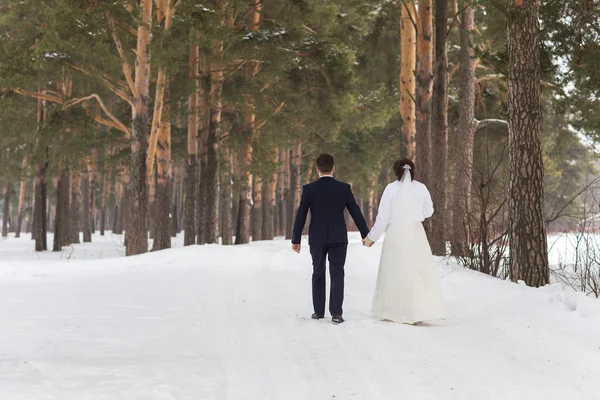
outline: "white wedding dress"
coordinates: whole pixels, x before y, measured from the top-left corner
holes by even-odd
[[[422,223],[425,218],[429,218],[434,213],[431,198],[426,186],[416,181],[411,181],[410,172],[406,170],[401,181],[395,181],[387,186],[381,200],[375,225],[369,234],[369,239],[375,241],[386,231],[380,262],[375,292],[372,307],[372,314],[379,319],[411,324],[418,322],[445,318],[445,313],[440,284],[434,259]]]

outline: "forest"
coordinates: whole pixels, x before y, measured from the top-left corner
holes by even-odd
[[[331,153],[336,159],[336,177],[350,183],[370,226],[374,221],[382,191],[393,178],[392,164],[401,156],[415,160],[417,177],[431,192],[436,212],[426,227],[435,256],[452,255],[473,270],[539,287],[550,282],[547,233],[596,229],[590,223],[598,212],[597,145],[600,140],[600,6],[596,0],[465,0],[0,0],[0,185],[2,197],[2,235],[30,233],[35,251],[60,250],[71,244],[92,241],[92,232],[125,234],[127,256],[170,248],[172,236],[182,233],[185,245],[220,243],[230,245],[290,236],[302,186],[317,177],[313,162],[320,153]]]

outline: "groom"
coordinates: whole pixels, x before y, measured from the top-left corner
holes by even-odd
[[[366,237],[369,231],[366,221],[357,204],[349,184],[338,181],[333,178],[335,167],[333,156],[327,154],[321,154],[316,161],[316,166],[319,179],[303,187],[301,199],[294,224],[292,239],[292,247],[295,252],[300,253],[302,232],[306,221],[308,211],[311,210],[311,220],[309,230],[309,243],[310,251],[313,261],[312,290],[314,312],[311,319],[323,319],[325,314],[326,282],[325,274],[326,270],[326,259],[329,258],[331,282],[329,310],[332,316],[332,323],[337,324],[344,322],[342,307],[344,292],[344,268],[346,257],[348,240],[344,212],[346,207],[361,233],[362,238]]]

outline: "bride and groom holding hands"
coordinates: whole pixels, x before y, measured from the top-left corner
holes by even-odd
[[[318,180],[304,186],[293,229],[292,248],[299,253],[301,249],[301,238],[309,209],[311,213],[309,232],[309,247],[313,262],[312,293],[314,312],[311,319],[321,319],[325,317],[326,292],[326,261],[329,260],[330,282],[329,310],[334,324],[343,323],[344,273],[348,242],[344,210],[348,210],[361,234],[364,246],[370,247],[386,232],[383,246],[371,312],[378,319],[410,324],[444,318],[445,315],[440,286],[434,259],[422,223],[433,214],[433,205],[427,187],[414,179],[415,165],[410,159],[397,160],[393,167],[397,180],[389,184],[382,195],[375,224],[370,231],[349,185],[334,179],[335,165],[333,157],[328,154],[321,154],[316,161]]]

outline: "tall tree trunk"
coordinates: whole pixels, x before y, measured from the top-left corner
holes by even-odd
[[[28,157],[26,154],[22,162],[21,180],[19,194],[17,213],[17,223],[15,237],[20,239],[20,234],[22,230],[22,224],[24,207],[26,190],[26,182]]]
[[[419,29],[417,41],[416,89],[416,158],[418,179],[429,188],[431,182],[430,174],[431,168],[431,140],[432,86],[433,82],[432,78],[433,60],[433,39],[432,0],[419,0],[418,7],[418,22]]]
[[[2,232],[2,237],[5,238],[8,236],[8,228],[9,218],[9,192],[10,186],[8,180],[7,180],[5,184],[4,190],[3,193],[3,209]]]
[[[121,235],[124,231],[124,217],[126,208],[125,191],[126,184],[119,181],[116,183],[115,194],[115,209],[113,219],[113,233]]]
[[[210,121],[207,148],[206,201],[206,231],[205,242],[211,244],[218,243],[219,211],[219,200],[220,196],[219,181],[220,176],[219,159],[219,145],[221,133],[222,86],[223,84],[223,68],[221,64],[223,53],[223,42],[218,40],[213,49],[213,62],[211,65],[211,82],[210,97],[211,101],[210,112]]]
[[[71,194],[71,201],[69,211],[70,227],[69,231],[70,237],[70,243],[80,243],[80,225],[81,199],[81,176],[79,171],[74,171],[70,174]]]
[[[460,33],[460,85],[459,100],[460,108],[456,142],[456,147],[453,152],[455,160],[455,181],[453,193],[453,222],[452,253],[456,256],[464,257],[469,255],[469,241],[470,213],[473,155],[475,128],[475,65],[473,41],[472,35],[474,28],[474,10],[467,4],[462,9]]]
[[[90,167],[90,181],[89,186],[90,208],[90,228],[92,234],[96,232],[97,202],[96,195],[96,185],[98,173],[97,170],[97,150],[93,148],[92,153],[92,159]]]
[[[82,208],[83,206],[82,219],[83,241],[85,243],[90,243],[92,240],[92,231],[91,226],[92,220],[91,205],[92,207],[90,196],[91,191],[90,188],[90,174],[86,168],[82,177]]]
[[[36,165],[34,183],[35,181],[34,198],[34,213],[32,225],[32,237],[35,241],[35,251],[47,251],[47,191],[45,179],[48,166],[48,150],[46,147],[45,152],[45,162],[41,162]],[[45,112],[46,108],[45,101],[38,100],[37,121],[37,128],[38,134],[42,127],[45,118]],[[35,146],[40,146],[38,141]]]
[[[300,195],[300,173],[302,150],[302,143],[298,142],[294,146],[290,156],[290,181],[288,199],[288,211],[287,209],[288,221],[286,227],[286,239],[290,240],[292,236],[293,218],[299,205]]]
[[[69,173],[66,167],[62,166],[60,178],[57,184],[56,217],[55,215],[53,251],[58,252],[62,251],[62,247],[70,244],[70,232],[69,203],[70,192],[69,177]]]
[[[56,209],[56,207],[53,207],[49,198],[47,196],[46,207],[47,211],[48,209],[47,216],[47,221],[48,231],[54,234],[55,232]],[[56,184],[53,187],[57,188]]]
[[[47,251],[47,192],[45,179],[45,175],[48,164],[44,164],[37,164],[35,172],[35,188],[33,227],[32,237],[35,241],[35,251]]]
[[[509,0],[507,24],[509,59],[508,89],[509,107],[508,117],[509,129],[509,144],[510,176],[509,181],[510,253],[510,276],[513,281],[522,280],[528,285],[537,287],[549,284],[549,272],[546,230],[543,208],[544,197],[543,184],[543,165],[541,139],[541,104],[540,83],[541,77],[539,39],[539,2],[535,0]]]
[[[181,202],[179,198],[180,194],[180,188],[183,184],[183,177],[184,163],[180,167],[176,167],[173,174],[172,183],[171,215],[171,237],[176,238],[180,230],[179,225],[180,204]]]
[[[197,32],[193,29],[190,35],[191,39],[191,43],[189,59],[189,76],[192,83],[193,89],[188,98],[188,120],[187,143],[187,150],[188,154],[185,173],[185,195],[184,246],[196,244],[196,201],[198,174],[198,137],[199,75],[199,47],[197,43]]]
[[[256,133],[256,118],[254,100],[251,94],[246,95],[244,141],[240,155],[241,168],[242,172],[239,205],[236,244],[242,244],[250,242],[250,234],[252,187],[253,179],[249,171],[252,163],[252,142]],[[259,27],[261,15],[261,0],[251,0],[252,8],[249,15],[250,20],[249,31],[257,31]],[[253,80],[259,69],[259,62],[255,61],[249,61],[246,65],[246,80],[249,81]]]
[[[147,160],[147,150],[150,118],[149,113],[150,69],[149,55],[151,38],[152,14],[152,0],[140,0],[141,16],[137,33],[136,63],[135,70],[135,92],[133,97],[132,118],[131,149],[131,159],[130,180],[128,194],[128,213],[126,235],[126,255],[131,256],[148,252],[148,227],[147,223],[148,213]]]
[[[402,133],[406,143],[405,157],[414,158],[416,154],[416,139],[415,91],[416,46],[416,32],[415,28],[416,12],[414,0],[408,0],[402,3],[401,20],[401,57],[400,80],[400,111],[402,119]]]
[[[208,156],[208,141],[210,125],[210,94],[211,86],[210,63],[205,61],[203,64],[201,92],[200,92],[202,119],[202,131],[199,142],[200,143],[199,154],[199,177],[197,205],[197,244],[206,244],[206,223],[207,213],[206,206],[207,202]]]
[[[148,176],[148,197],[149,201],[148,208],[148,217],[149,235],[150,239],[154,239],[155,235],[156,221],[156,204],[157,182],[157,177],[154,173],[150,176]]]
[[[178,212],[177,217],[178,229],[176,233],[180,233],[184,225],[184,220],[185,194],[184,190],[185,188],[184,177],[184,173],[185,166],[182,166],[182,171],[180,177],[180,183],[178,191]]]
[[[275,216],[277,197],[276,199],[277,191],[277,187],[278,169],[275,169],[267,183],[265,193],[266,194],[263,219],[263,227],[262,232],[264,240],[273,240],[275,236]],[[279,161],[279,152],[276,147],[273,152],[274,156],[274,162],[276,166]]]
[[[367,222],[370,227],[372,227],[374,223],[374,218],[375,198],[375,189],[370,189],[367,204]]]
[[[153,180],[155,157],[159,138],[159,134],[165,107],[167,88],[169,79],[166,68],[162,67],[158,69],[156,85],[154,108],[152,115],[152,122],[150,136],[148,143],[147,164],[147,169],[149,182]],[[171,30],[174,11],[172,8],[174,0],[155,0],[156,4],[156,19],[159,25],[164,23],[164,34],[167,38]],[[165,47],[164,43],[161,43],[161,47]]]
[[[222,245],[233,245],[232,208],[233,208],[232,177],[231,150],[228,148],[224,148],[222,152],[223,157],[222,170],[221,168],[223,180],[221,183],[221,208],[222,212],[221,219],[221,227]]]
[[[244,166],[241,173],[239,202],[238,211],[238,217],[236,227],[236,237],[235,244],[246,244],[250,242],[251,207],[252,185],[252,176],[249,172],[251,149],[250,143],[246,142],[240,154]]]
[[[111,186],[111,170],[110,168],[104,172],[103,177],[102,204],[101,202],[100,228],[100,232],[101,236],[105,235],[107,216],[108,207],[108,203],[110,196]]]
[[[253,190],[252,213],[252,241],[258,241],[263,240],[263,234],[262,230],[263,220],[263,201],[262,197],[263,193],[263,185],[262,178],[256,176],[254,180]]]
[[[167,87],[164,99],[163,112],[159,128],[157,148],[157,187],[156,208],[154,236],[153,251],[166,249],[171,247],[171,222],[170,218],[171,210],[171,194],[172,188],[171,169],[171,109],[169,95],[169,90]]]
[[[436,171],[432,179],[432,198],[435,210],[432,220],[432,228],[431,243],[433,254],[439,256],[446,256],[446,198],[448,135],[448,71],[446,46],[447,38],[448,0],[436,0],[435,21],[435,64],[432,108],[432,171]]]
[[[286,201],[288,193],[289,169],[289,151],[286,147],[280,149],[279,162],[278,187],[279,197],[278,201],[279,215],[278,236],[286,236],[286,228],[288,219],[287,212],[287,205]]]

